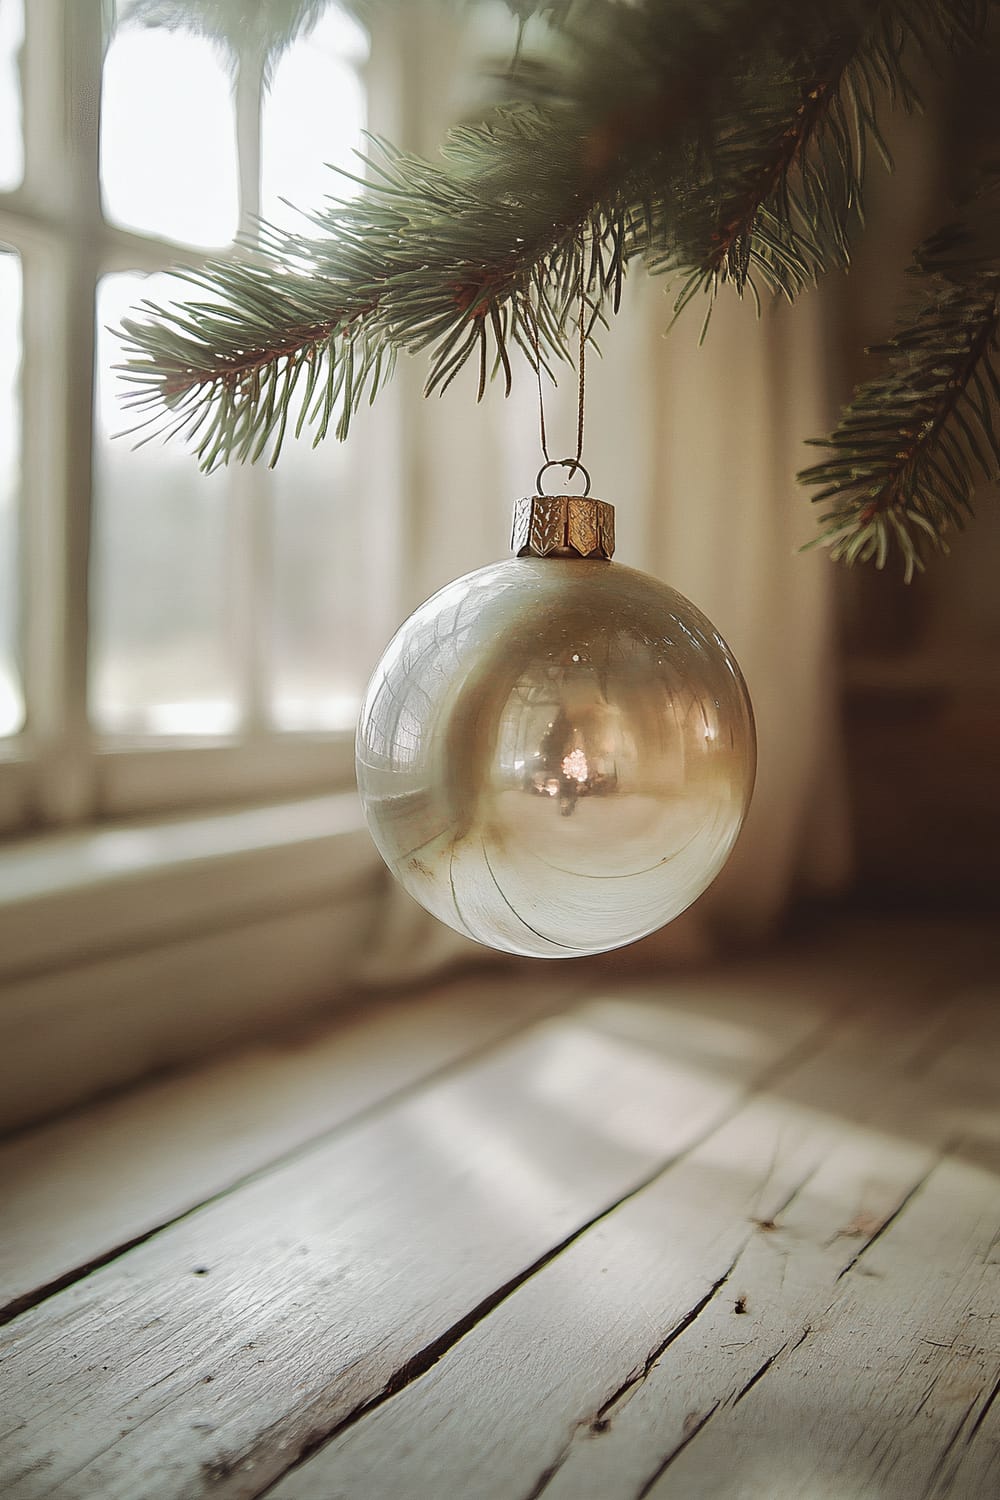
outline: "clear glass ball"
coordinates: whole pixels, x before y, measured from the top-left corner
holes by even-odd
[[[725,863],[745,816],[754,781],[756,754],[752,708],[740,670],[717,630],[688,600],[647,574],[604,560],[522,557],[488,566],[452,582],[421,606],[397,632],[373,673],[356,736],[358,784],[373,839],[390,870],[428,911],[459,932],[497,950],[537,957],[572,957],[601,952],[630,943],[675,918],[705,890]]]

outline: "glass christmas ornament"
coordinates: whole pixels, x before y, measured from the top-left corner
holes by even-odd
[[[613,508],[597,499],[535,495],[517,503],[513,558],[482,568],[447,585],[419,608],[393,637],[374,673],[361,714],[357,740],[358,784],[372,836],[389,869],[427,910],[459,932],[495,949],[536,957],[570,957],[598,953],[630,943],[675,918],[703,892],[724,865],[747,811],[755,773],[755,734],[751,704],[740,670],[722,637],[693,604],[653,577],[612,562]]]

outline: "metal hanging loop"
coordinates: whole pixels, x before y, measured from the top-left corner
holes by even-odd
[[[583,476],[584,488],[580,494],[580,499],[590,495],[591,479],[589,472],[577,457],[560,460],[548,460],[543,464],[536,477],[536,494],[543,497],[546,493],[542,487],[543,478],[548,469],[555,467],[564,468],[570,471],[569,478],[578,473]]]

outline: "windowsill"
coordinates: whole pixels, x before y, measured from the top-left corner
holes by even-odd
[[[0,829],[18,829],[39,815],[54,828],[87,825],[93,817],[109,821],[140,818],[145,821],[175,819],[175,808],[186,808],[191,817],[206,818],[224,811],[237,812],[262,802],[318,800],[328,787],[352,785],[354,758],[354,735],[346,732],[323,734],[289,733],[244,741],[143,740],[140,744],[100,739],[82,765],[55,757],[49,760],[28,735],[0,741]]]
[[[334,1001],[349,989],[377,910],[382,867],[366,829],[356,792],[348,792],[250,808],[44,834],[0,849],[0,1126],[24,1123],[129,1080]]]
[[[349,792],[192,817],[163,819],[48,833],[8,845],[0,851],[0,981],[187,932],[252,916],[256,912],[338,897],[379,868],[355,793]]]

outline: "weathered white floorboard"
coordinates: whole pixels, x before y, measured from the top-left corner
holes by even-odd
[[[435,1368],[324,1447],[274,1489],[275,1500],[338,1500],[342,1497],[397,1495],[413,1500],[469,1494],[480,1500],[615,1500],[640,1496],[672,1453],[690,1453],[683,1483],[663,1492],[679,1496],[778,1496],[765,1469],[730,1473],[731,1488],[700,1483],[697,1437],[719,1413],[764,1400],[769,1378],[849,1281],[866,1286],[877,1237],[932,1173],[965,1105],[962,1095],[927,1094],[931,1059],[954,1023],[954,1006],[914,1017],[912,1005],[883,1003],[749,1104],[697,1150],[567,1249],[481,1322]],[[854,1489],[838,1489],[836,1465],[792,1490],[798,1500],[855,1500]],[[931,1409],[923,1433],[924,1465],[932,1464],[948,1440],[947,1422]],[[729,1463],[726,1441],[720,1437],[719,1471]],[[812,1348],[802,1356],[822,1389],[822,1372],[809,1363]],[[858,1360],[864,1361],[866,1328],[859,1329]],[[857,1491],[857,1497],[883,1494],[877,1487]],[[836,1433],[835,1405],[826,1414]]]
[[[955,1390],[942,1383],[937,1404],[927,1399],[942,1352],[924,1343],[937,1327],[949,1349],[962,1342],[961,1316],[946,1302],[964,1234],[983,1210],[983,1179],[911,1142],[914,1134],[929,1144],[932,1123],[879,1110],[881,1128],[843,1137],[780,1219],[778,1229],[753,1238],[735,1266],[726,1291],[664,1355],[624,1407],[610,1411],[608,1428],[588,1440],[581,1433],[546,1495],[546,1500],[651,1493],[679,1497],[788,1496],[916,1498],[953,1437]],[[916,1206],[937,1192],[942,1173],[957,1173],[961,1187],[948,1228],[957,1239],[926,1237]],[[985,1399],[990,1385],[988,1336],[980,1340],[981,1368],[965,1362],[965,1401]],[[882,1232],[885,1209],[878,1202],[894,1175],[904,1206]],[[807,1391],[812,1414],[825,1425],[825,1447],[806,1428],[804,1414],[788,1419]],[[741,1466],[739,1440],[745,1423],[752,1423],[755,1449]],[[919,1250],[915,1264],[906,1265],[906,1237],[915,1225]],[[867,1442],[880,1462],[854,1466]],[[994,1174],[991,1207],[995,1234],[1000,1210]],[[995,1271],[980,1267],[985,1282],[992,1275],[994,1308],[999,1291]],[[864,1400],[853,1367],[872,1383]],[[787,1450],[799,1446],[804,1465],[796,1466]],[[953,1491],[969,1497],[994,1493],[974,1488]],[[737,1300],[746,1310],[740,1319],[730,1316]],[[914,1088],[909,1103],[920,1109],[920,1091]],[[993,1361],[1000,1359],[994,1330]]]
[[[566,1003],[580,982],[505,978],[456,979],[414,1004],[411,997],[366,1008],[280,1042],[271,1042],[191,1072],[163,1078],[0,1144],[0,1189],[4,1226],[0,1242],[0,1318],[67,1277],[116,1252],[311,1139],[335,1128],[403,1088]]]
[[[704,1415],[699,1435],[664,1468],[657,1481],[634,1492],[661,1500],[734,1500],[750,1491],[785,1500],[815,1495],[907,1500],[936,1496],[983,1500],[1000,1492],[999,1455],[973,1430],[1000,1377],[1000,1340],[990,1326],[1000,1301],[1000,1268],[984,1263],[1000,1224],[997,1180],[1000,1152],[991,1171],[948,1157],[919,1184],[899,1217],[841,1281],[837,1293],[738,1404],[728,1400]],[[964,1475],[957,1463],[965,1447]]]
[[[0,1226],[0,1282],[41,1300],[4,1329],[0,1368],[0,1489],[6,1500],[186,1500],[273,1495],[276,1500],[635,1500],[646,1494],[696,1500],[987,1500],[1000,1496],[1000,1351],[998,1345],[1000,1022],[993,930],[959,922],[924,928],[871,925],[723,973],[628,984],[613,975],[572,1013],[477,1054],[548,1006],[525,988],[425,997],[286,1048],[268,1049],[116,1099],[13,1141],[1,1152],[17,1212]]]
[[[315,1440],[434,1357],[553,1250],[733,1112],[748,1088],[821,1035],[829,1007],[821,984],[792,1007],[774,994],[757,1001],[737,991],[715,1006],[704,992],[690,1010],[647,1003],[644,1048],[615,1036],[608,1003],[591,1018],[553,1020],[275,1169],[168,1228],[20,1317],[6,1329],[5,1377],[10,1395],[0,1418],[0,1484],[7,1500],[66,1497],[256,1496]]]

